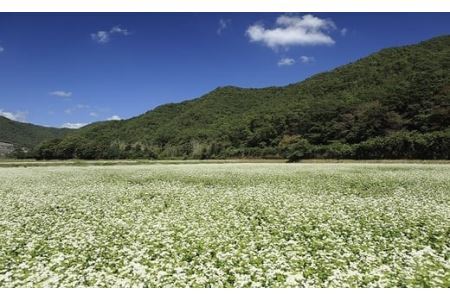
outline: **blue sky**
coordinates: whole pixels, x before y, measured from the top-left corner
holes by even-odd
[[[182,101],[198,97],[219,86],[232,85],[246,87],[280,86],[300,81],[312,75],[348,63],[384,48],[415,43],[436,36],[450,33],[450,14],[400,13],[375,14],[359,13],[189,13],[144,13],[138,14],[110,13],[0,13],[0,115],[21,121],[55,127],[79,125],[112,118],[131,118],[164,103]]]

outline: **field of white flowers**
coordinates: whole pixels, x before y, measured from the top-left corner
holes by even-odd
[[[262,164],[209,164],[101,166],[0,167],[0,287],[450,287],[450,164]]]

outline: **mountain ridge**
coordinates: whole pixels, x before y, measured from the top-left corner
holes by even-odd
[[[46,155],[36,155],[42,158],[63,158],[170,157],[208,158],[221,157],[285,157],[295,152],[302,157],[360,157],[363,145],[370,144],[394,143],[398,140],[417,146],[414,139],[443,139],[445,144],[449,126],[450,104],[449,96],[450,50],[450,35],[445,35],[412,45],[383,49],[366,57],[322,73],[314,75],[302,81],[286,85],[261,88],[244,88],[232,86],[219,87],[200,97],[176,103],[168,103],[126,120],[94,123],[69,133],[61,140],[41,145],[41,149],[52,148]],[[361,157],[384,157],[387,153],[377,154],[370,150]],[[403,151],[407,157],[422,157],[413,149]],[[431,157],[444,155],[434,153]],[[389,139],[397,134],[397,138]]]
[[[41,142],[47,139],[62,137],[62,136],[71,131],[70,129],[49,127],[23,122],[15,121],[2,116],[0,116],[0,141],[5,142],[12,144],[17,148],[25,147],[28,148],[32,148]]]

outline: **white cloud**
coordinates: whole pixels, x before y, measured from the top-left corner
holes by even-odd
[[[91,112],[90,111],[89,116],[93,117],[97,117],[98,115],[99,114],[95,112]]]
[[[308,14],[303,16],[283,15],[279,16],[276,21],[276,27],[272,29],[266,29],[262,24],[256,24],[249,27],[246,32],[251,42],[260,42],[273,49],[277,49],[279,47],[286,47],[298,45],[304,46],[307,45],[331,45],[335,43],[329,34],[329,31],[336,29],[336,26],[332,20],[326,19],[321,19],[312,15]]]
[[[3,109],[0,109],[0,116],[2,116],[14,121],[25,122],[28,113],[26,112],[20,111],[14,112],[16,113],[4,111]]]
[[[67,98],[72,96],[72,92],[63,91],[59,90],[51,92],[50,91],[50,95],[60,97]]]
[[[117,120],[122,120],[122,118],[121,117],[117,115],[114,115],[107,119],[108,121]]]
[[[110,34],[120,34],[126,36],[130,35],[130,32],[126,29],[120,27],[120,25],[116,25],[118,26],[114,26],[110,31]]]
[[[91,38],[96,42],[101,44],[108,43],[110,39],[109,34],[108,32],[104,31],[99,31],[95,33],[91,33]]]
[[[348,31],[347,28],[343,28],[340,30],[340,34],[343,36],[347,36],[346,35]]]
[[[65,109],[64,111],[66,114],[70,114],[75,110],[72,108],[67,108],[69,109]]]
[[[93,40],[98,43],[102,44],[106,44],[107,43],[111,40],[111,36],[114,35],[120,35],[127,36],[131,34],[128,30],[117,25],[117,26],[112,27],[109,31],[103,31],[105,30],[98,31],[95,33],[91,33],[90,35],[92,40]]]
[[[5,48],[1,46],[0,47],[0,53],[4,52],[5,50]]]
[[[279,66],[289,66],[294,64],[295,62],[296,61],[292,58],[283,58],[279,60],[277,64]]]
[[[86,123],[65,123],[60,127],[64,128],[77,129],[82,127],[88,124]]]
[[[300,59],[301,62],[304,63],[310,63],[315,61],[315,58],[311,56],[301,56]]]
[[[221,35],[222,31],[226,29],[231,22],[231,20],[227,19],[220,19],[219,22],[219,26],[216,32],[219,35]]]

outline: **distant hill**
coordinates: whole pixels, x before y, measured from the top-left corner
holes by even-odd
[[[31,124],[14,121],[4,117],[0,116],[0,141],[3,142],[13,144],[17,148],[25,147],[30,149],[34,147],[45,140],[63,137],[66,133],[70,131],[69,129],[62,129],[39,126]]]
[[[304,81],[283,87],[253,88],[221,87],[199,98],[181,103],[163,105],[130,120],[104,122],[87,126],[71,133],[62,139],[45,143],[37,153],[40,158],[81,158],[174,157],[197,158],[240,157],[287,157],[292,160],[308,157],[362,158],[449,158],[450,136],[450,36],[442,36],[415,45],[385,49],[367,57],[325,73],[316,75]]]

